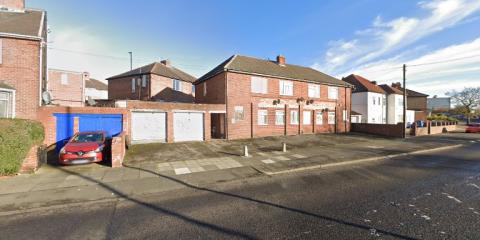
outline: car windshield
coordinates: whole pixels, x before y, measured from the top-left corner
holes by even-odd
[[[83,143],[88,142],[99,142],[103,141],[103,134],[99,133],[88,133],[84,134],[79,134],[75,136],[72,140],[72,142],[79,142]]]

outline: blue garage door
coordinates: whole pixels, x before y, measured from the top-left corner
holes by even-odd
[[[59,113],[54,115],[56,118],[56,149],[58,153],[64,145],[64,141],[70,139],[74,134],[74,117],[78,117],[79,121],[79,132],[90,131],[106,131],[109,138],[110,137],[115,136],[119,134],[123,131],[123,119],[122,114],[69,114]]]

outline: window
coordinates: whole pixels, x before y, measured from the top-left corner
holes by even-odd
[[[311,111],[304,111],[303,114],[303,123],[304,125],[308,125],[311,124],[311,120],[312,114],[311,116]]]
[[[235,112],[234,117],[235,121],[245,120],[244,119],[244,107],[242,106],[235,106],[234,109]]]
[[[309,84],[308,87],[308,97],[313,98],[320,98],[320,85],[314,84]]]
[[[319,125],[323,125],[323,112],[317,112],[316,115],[316,124]]]
[[[268,91],[268,81],[266,78],[256,77],[251,77],[251,92],[253,93],[257,93],[266,94]]]
[[[2,39],[0,39],[0,64],[4,63],[3,62],[3,47],[2,42],[3,44]]]
[[[293,94],[293,82],[289,81],[280,80],[279,82],[280,90],[280,95],[292,96]]]
[[[347,110],[343,110],[343,115],[342,113],[343,117],[343,121],[346,122],[348,121],[348,115]]]
[[[298,111],[296,110],[292,110],[290,113],[290,121],[291,119],[290,123],[293,125],[295,125],[299,124],[299,118]]]
[[[403,99],[402,98],[398,98],[397,100],[397,104],[399,107],[403,107]]]
[[[147,77],[148,76],[144,75],[142,77],[142,87],[147,87]]]
[[[376,98],[374,97],[372,97],[373,103],[374,106],[376,103]]]
[[[205,81],[203,84],[203,96],[206,96],[207,94],[207,85]]]
[[[68,75],[64,73],[62,73],[61,76],[61,84],[64,85],[68,85]]]
[[[334,99],[334,100],[338,99],[338,87],[330,87],[332,86],[328,87],[328,98],[330,99]]]
[[[335,124],[335,112],[328,112],[328,124]]]
[[[132,93],[135,93],[136,89],[135,91],[136,84],[136,82],[135,78],[132,78],[131,83],[131,87]]]
[[[268,111],[266,110],[258,110],[258,125],[268,125]]]
[[[192,85],[192,91],[191,89],[193,95],[194,93],[195,95],[195,85]]]
[[[173,89],[176,91],[182,91],[182,82],[179,80],[174,79],[173,82]]]
[[[0,118],[13,118],[14,116],[14,105],[13,107],[14,101],[14,92],[12,91],[4,91],[0,90]]]
[[[284,125],[285,123],[285,112],[282,110],[277,110],[275,113],[275,124],[278,125]]]
[[[386,106],[386,98],[384,97],[383,96],[382,101],[383,106]]]
[[[378,105],[381,105],[381,101],[379,96],[378,99]]]

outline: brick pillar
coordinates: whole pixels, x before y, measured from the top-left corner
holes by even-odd
[[[316,118],[317,110],[312,110],[312,119],[313,117],[312,122],[313,125],[312,126],[312,133],[314,133],[315,135],[316,129]]]
[[[79,131],[79,117],[74,117],[74,120],[73,118],[74,122],[73,127],[74,133],[80,132]]]
[[[209,112],[205,112],[204,115],[204,140],[206,141],[210,141],[211,139],[211,114]]]
[[[173,120],[173,112],[169,111],[168,110],[166,119],[167,121],[167,141],[168,143],[172,143],[174,142],[174,138],[173,125],[174,127]]]
[[[287,128],[289,120],[288,104],[285,104],[284,109],[284,134],[286,137],[287,133]]]

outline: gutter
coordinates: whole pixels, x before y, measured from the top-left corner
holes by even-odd
[[[38,41],[42,41],[43,39],[43,38],[38,36],[34,36],[18,34],[8,33],[0,32],[0,37],[14,38],[21,39],[34,40]]]

